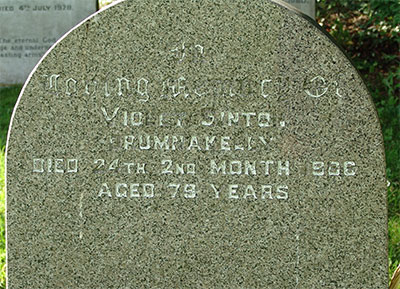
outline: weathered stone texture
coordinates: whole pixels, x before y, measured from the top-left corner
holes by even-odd
[[[24,89],[13,118],[7,151],[7,214],[8,280],[10,288],[345,288],[387,288],[387,252],[385,159],[379,122],[367,89],[356,70],[342,52],[318,27],[278,4],[268,1],[153,1],[124,1],[96,15],[73,31],[54,48],[40,64]]]

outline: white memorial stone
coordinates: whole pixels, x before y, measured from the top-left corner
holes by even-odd
[[[286,2],[295,7],[299,10],[313,19],[315,19],[315,0],[283,0]]]
[[[25,82],[29,74],[39,60],[52,45],[65,33],[71,28],[88,16],[96,11],[96,0],[63,0],[59,1],[49,0],[0,0],[0,84],[13,84]]]

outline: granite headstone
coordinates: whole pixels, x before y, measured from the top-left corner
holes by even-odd
[[[0,0],[0,84],[8,84],[23,83],[39,60],[45,53],[62,35],[85,18],[96,11],[96,0],[62,0],[58,1],[50,0]]]
[[[325,288],[387,288],[387,247],[385,159],[380,125],[369,93],[359,74],[339,48],[315,24],[282,6],[282,2],[213,0],[195,1],[164,1],[145,0],[121,2],[95,15],[72,31],[55,46],[40,63],[24,88],[13,116],[7,149],[7,271],[9,288]]]

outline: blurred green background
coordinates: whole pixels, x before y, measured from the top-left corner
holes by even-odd
[[[386,151],[387,175],[390,182],[388,189],[389,269],[389,277],[400,263],[400,64],[400,0],[392,0],[352,1],[343,0],[317,0],[317,22],[335,38],[339,45],[343,47],[363,76],[370,90],[378,112],[382,127]],[[0,289],[5,287],[5,219],[4,214],[5,210],[4,197],[4,150],[9,122],[14,105],[22,86],[13,86],[11,87],[0,87],[0,268],[4,268],[0,273]],[[100,1],[100,6],[113,2],[109,0]]]
[[[390,183],[388,190],[388,214],[389,244],[389,271],[390,277],[399,264],[400,258],[400,64],[400,0],[347,1],[343,0],[337,1],[318,1],[317,20],[336,40],[345,50],[363,76],[371,92],[381,123],[385,146],[387,169],[387,176]]]

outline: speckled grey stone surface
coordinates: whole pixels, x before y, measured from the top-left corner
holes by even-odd
[[[385,170],[383,145],[378,119],[367,89],[356,71],[341,51],[313,24],[278,4],[266,1],[154,1],[123,1],[88,20],[56,45],[40,64],[24,89],[13,117],[7,150],[7,250],[8,288],[298,288],[360,288],[387,289],[387,247]]]

